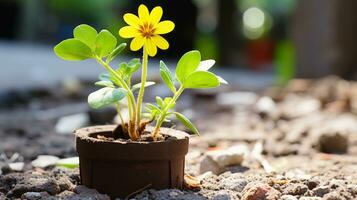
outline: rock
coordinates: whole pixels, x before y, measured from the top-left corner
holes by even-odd
[[[230,191],[222,190],[219,191],[215,192],[214,196],[211,198],[209,199],[216,200],[230,200],[235,199],[235,196],[237,196]]]
[[[308,180],[307,180],[305,184],[308,186],[309,190],[312,190],[318,186],[320,182],[318,180],[310,179]]]
[[[311,178],[311,175],[307,174],[306,173],[306,172],[300,169],[292,169],[288,171],[285,174],[286,177],[290,179],[305,180],[307,180]]]
[[[31,200],[37,200],[44,199],[49,197],[49,194],[46,192],[28,192],[24,193],[21,197],[22,199]]]
[[[59,186],[61,191],[70,190],[71,190],[76,186],[67,178],[69,177],[59,177],[58,179],[57,177],[57,182]]]
[[[333,192],[326,194],[323,198],[323,200],[347,200],[345,197],[340,194],[338,193],[340,192],[334,191]]]
[[[44,168],[51,166],[54,166],[57,162],[59,159],[58,157],[49,155],[39,155],[36,159],[31,162],[31,164],[33,167]]]
[[[292,184],[294,183],[287,185],[287,187],[285,188],[283,193],[289,195],[301,195],[305,194],[308,190],[308,187],[305,185],[300,183]]]
[[[338,132],[332,131],[328,131],[330,132],[321,132],[318,139],[319,150],[322,152],[327,153],[347,153],[348,149],[348,136],[349,135]]]
[[[74,130],[80,128],[89,124],[89,118],[88,114],[84,113],[81,113],[77,114],[61,117],[58,121],[55,127],[55,131],[60,134],[72,134]]]
[[[258,99],[258,95],[256,93],[250,92],[237,92],[222,93],[217,96],[216,99],[217,104],[221,106],[231,107],[234,106],[250,106],[254,104],[257,100]]]
[[[347,188],[349,192],[350,194],[351,192],[351,194],[356,196],[357,194],[357,185],[351,185],[353,184],[349,185],[348,184]]]
[[[322,197],[326,194],[330,192],[330,188],[327,186],[321,186],[317,187],[312,190],[314,195],[320,197]]]
[[[281,196],[280,200],[298,200],[295,196],[289,195],[285,195]]]
[[[241,200],[263,200],[261,199],[270,200],[277,200],[280,198],[281,194],[281,193],[267,184],[262,183],[258,183],[250,182],[246,187],[243,192],[243,196],[242,196]]]
[[[295,95],[296,94],[288,94],[284,99],[283,103],[281,105],[281,111],[283,115],[284,116],[291,119],[291,118],[295,118],[305,116],[312,113],[319,111],[321,107],[321,102],[317,99],[311,97]]]
[[[268,116],[272,117],[276,111],[276,105],[272,98],[265,96],[259,99],[256,104],[256,108],[257,112],[261,114],[263,116]]]
[[[331,181],[330,179],[329,186],[332,190],[333,189],[341,188],[345,186],[345,182],[344,180],[336,179],[332,179]]]
[[[8,196],[19,197],[28,192],[46,192],[52,195],[58,194],[61,191],[59,186],[55,180],[51,178],[47,178],[39,176],[33,175],[31,175],[27,177],[24,177],[24,179],[19,181],[8,194]]]
[[[154,190],[148,190],[141,193],[137,195],[133,198],[131,199],[140,200],[149,200],[153,199],[158,200],[173,200],[177,199],[184,200],[205,200],[206,198],[198,194],[196,194],[190,193],[186,191],[182,191],[175,189],[167,189],[163,190],[158,190],[160,191]]]
[[[245,187],[248,183],[240,174],[236,173],[233,173],[235,174],[232,174],[226,178],[221,180],[220,183],[220,187],[224,189],[232,190],[237,192],[241,192],[243,191]]]
[[[210,171],[199,176],[198,178],[200,181],[202,188],[208,189],[211,190],[219,190],[221,188],[219,184],[218,183],[218,176],[214,174]]]
[[[205,156],[202,159],[200,163],[200,172],[201,174],[208,171],[212,171],[213,173],[218,175],[224,171],[226,167],[235,165],[239,165],[243,162],[244,158],[248,153],[248,149],[247,146],[243,145],[238,145],[222,150],[216,150],[207,152]]]
[[[303,197],[299,198],[299,200],[320,200],[323,198],[317,197]]]
[[[203,157],[200,162],[199,173],[202,174],[208,172],[210,172],[214,174],[218,175],[225,171],[225,168],[222,167],[217,163],[209,157],[207,155]]]
[[[104,194],[101,194],[97,192],[98,191],[94,189],[90,189],[82,185],[79,185],[74,188],[74,192],[80,195],[78,199],[91,199],[106,200],[110,200],[110,197]],[[76,199],[75,197],[74,199]]]
[[[9,168],[13,171],[18,172],[23,171],[25,165],[24,162],[16,162],[12,163],[9,163]]]

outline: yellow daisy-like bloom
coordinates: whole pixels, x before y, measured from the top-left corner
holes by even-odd
[[[125,22],[129,25],[124,27],[119,30],[119,35],[124,38],[133,38],[130,45],[130,49],[133,51],[136,51],[144,47],[149,56],[154,57],[157,53],[157,47],[163,50],[169,49],[169,44],[167,40],[163,38],[160,34],[165,34],[170,32],[174,29],[175,25],[172,21],[167,20],[160,22],[163,12],[162,8],[159,6],[155,7],[150,13],[147,7],[143,4],[138,7],[138,16],[130,13],[125,14],[123,18]]]

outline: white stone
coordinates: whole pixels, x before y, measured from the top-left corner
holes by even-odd
[[[289,195],[283,195],[283,197],[282,195],[280,199],[283,200],[298,200],[295,196]]]
[[[256,104],[256,109],[257,111],[262,113],[266,113],[270,115],[276,111],[276,105],[272,98],[265,96],[259,99]]]
[[[9,166],[10,169],[14,171],[19,171],[17,172],[23,171],[25,165],[24,162],[13,162],[15,163],[10,163]]]
[[[258,95],[254,93],[250,92],[231,92],[227,93],[224,93],[220,94],[216,97],[216,101],[218,105],[225,106],[248,106],[252,105],[257,101],[258,97]]]
[[[33,160],[31,163],[33,167],[44,168],[51,166],[57,165],[56,164],[59,159],[58,157],[49,155],[40,155],[36,158],[38,159]]]
[[[236,165],[240,165],[243,161],[245,156],[249,153],[248,148],[247,146],[243,145],[237,145],[223,150],[219,150],[211,151],[207,152],[202,159],[200,163],[200,174],[210,171],[217,175],[225,171],[226,167]]]
[[[71,115],[69,116],[65,116],[59,119],[55,127],[55,131],[60,134],[69,134],[73,133],[73,131],[89,124],[89,118],[88,114],[84,113],[80,113],[78,114]]]

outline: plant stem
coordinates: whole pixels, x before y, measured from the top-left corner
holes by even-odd
[[[130,88],[127,84],[122,78],[123,77],[119,76],[117,72],[111,68],[109,64],[105,62],[100,58],[98,56],[94,59],[96,59],[98,63],[102,65],[105,69],[117,78],[119,82],[121,87],[127,91],[128,104],[129,110],[132,110],[128,113],[132,113],[130,117],[129,124],[129,135],[131,139],[136,140],[138,139],[138,135],[136,133],[136,126],[135,124],[136,120],[135,107],[136,103],[135,102],[135,98]]]
[[[147,70],[148,60],[148,56],[145,46],[143,49],[142,72],[141,77],[141,85],[138,96],[137,100],[136,113],[137,117],[136,118],[136,123],[137,127],[140,127],[141,117],[141,110],[144,93],[145,89],[145,85],[147,77]]]
[[[182,86],[181,86],[174,95],[170,102],[168,103],[160,115],[160,116],[157,121],[156,125],[153,132],[152,131],[152,136],[155,142],[156,140],[161,126],[164,121],[167,114],[167,113],[172,106],[177,100],[184,90],[185,88]]]

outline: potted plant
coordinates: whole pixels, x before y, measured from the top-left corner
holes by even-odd
[[[88,25],[79,25],[73,30],[74,38],[64,40],[54,47],[55,54],[64,60],[75,61],[90,59],[96,60],[107,72],[100,75],[96,85],[102,88],[89,95],[88,102],[91,107],[97,109],[107,106],[113,105],[117,108],[119,117],[122,122],[118,125],[110,125],[86,127],[75,131],[77,151],[80,159],[80,174],[82,184],[114,197],[124,197],[150,187],[155,189],[174,188],[182,188],[184,173],[184,158],[188,151],[189,140],[186,133],[168,128],[161,128],[162,124],[173,116],[185,125],[193,133],[198,134],[196,127],[182,114],[174,111],[175,103],[185,89],[200,89],[217,87],[222,83],[226,83],[223,79],[208,71],[215,64],[214,60],[201,61],[200,51],[191,51],[183,55],[177,64],[175,77],[164,62],[160,61],[160,74],[163,81],[172,92],[172,96],[163,98],[156,96],[156,104],[146,104],[145,113],[142,112],[143,99],[145,88],[155,83],[147,81],[148,58],[157,55],[157,48],[164,50],[169,49],[169,44],[161,35],[171,32],[174,28],[174,23],[168,20],[160,22],[163,12],[161,7],[155,7],[150,13],[146,5],[140,5],[138,9],[138,16],[128,13],[124,15],[124,21],[129,25],[120,29],[119,35],[124,38],[133,38],[129,48],[134,51],[143,50],[142,60],[133,59],[128,62],[122,62],[116,70],[110,66],[111,61],[126,47],[125,43],[117,45],[117,39],[108,30],[97,31]],[[141,83],[132,84],[131,77],[141,67]],[[123,100],[127,103],[129,120],[124,121],[121,110]],[[137,98],[134,96],[138,90]]]

